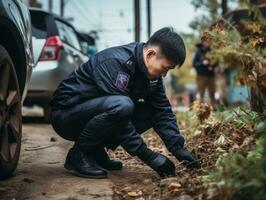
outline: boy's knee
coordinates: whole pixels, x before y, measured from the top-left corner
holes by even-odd
[[[125,96],[118,95],[114,96],[110,96],[105,102],[108,108],[108,112],[109,112],[112,114],[114,114],[120,117],[124,117],[132,115],[134,111],[134,104],[132,100],[129,97]]]

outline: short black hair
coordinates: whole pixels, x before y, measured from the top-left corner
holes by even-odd
[[[153,34],[146,43],[145,46],[154,45],[160,46],[161,52],[166,58],[167,59],[173,62],[179,67],[184,63],[186,56],[186,50],[184,42],[180,35],[176,33],[173,27],[167,27],[160,29]]]

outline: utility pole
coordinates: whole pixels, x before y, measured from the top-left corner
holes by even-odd
[[[151,0],[147,0],[147,33],[148,39],[150,37],[151,33]]]
[[[222,0],[221,4],[222,10],[222,16],[223,16],[227,13],[228,9],[228,1],[226,0]]]
[[[60,0],[60,16],[63,17],[64,17],[64,13],[65,1],[64,0]]]
[[[140,41],[140,0],[134,0],[134,19],[135,19],[134,23],[135,25],[134,24],[135,32],[135,41],[138,42]]]
[[[49,10],[49,12],[52,12],[53,8],[53,0],[49,0],[48,4]]]

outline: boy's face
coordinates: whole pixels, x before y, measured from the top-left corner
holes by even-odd
[[[175,64],[171,61],[167,59],[160,53],[160,49],[157,47],[153,47],[144,50],[144,61],[147,68],[148,74],[149,79],[157,79],[161,77],[165,77],[166,76],[168,71],[175,68]]]
[[[210,41],[206,40],[207,41],[203,41],[202,44],[204,47],[205,48],[209,48],[211,45]]]

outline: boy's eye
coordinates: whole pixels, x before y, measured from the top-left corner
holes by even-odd
[[[170,67],[164,67],[164,70],[167,71],[171,69]]]

